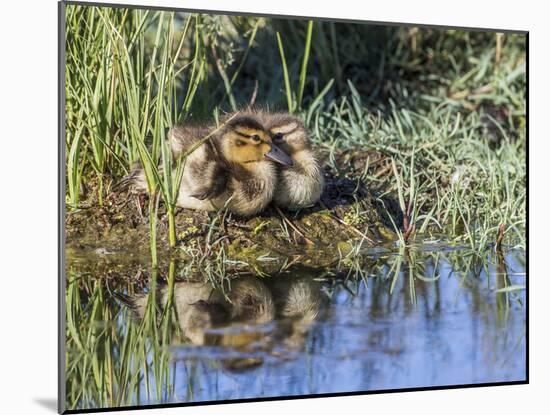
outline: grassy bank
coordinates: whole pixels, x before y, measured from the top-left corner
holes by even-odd
[[[361,178],[364,185],[379,197],[390,194],[398,200],[405,220],[393,227],[402,245],[417,236],[444,234],[481,252],[494,243],[525,246],[526,190],[525,39],[522,35],[411,28],[403,28],[257,18],[248,18],[87,7],[67,6],[66,152],[67,174],[67,205],[70,212],[106,204],[114,185],[139,160],[145,167],[151,197],[146,210],[149,219],[152,259],[155,264],[159,204],[167,211],[169,242],[174,246],[176,233],[174,216],[178,177],[170,178],[159,175],[158,165],[170,171],[173,163],[163,140],[165,129],[177,122],[215,117],[246,105],[253,99],[256,105],[288,110],[302,116],[334,176]],[[361,158],[365,150],[382,154],[373,167],[371,158]],[[349,222],[360,221],[361,211]]]

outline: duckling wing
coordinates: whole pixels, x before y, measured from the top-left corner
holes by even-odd
[[[195,198],[201,200],[213,199],[220,195],[224,191],[218,191],[220,190],[215,187],[211,187],[213,188],[199,188],[194,191],[194,193],[190,194],[190,196]]]
[[[224,193],[227,188],[228,175],[224,167],[217,163],[208,163],[204,164],[198,163],[192,163],[189,167],[194,177],[199,179],[200,183],[194,187],[190,196],[200,200],[215,199]]]

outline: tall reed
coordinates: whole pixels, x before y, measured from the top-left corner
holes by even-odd
[[[313,21],[309,21],[305,38],[304,52],[303,53],[301,66],[299,74],[299,81],[297,89],[297,92],[294,92],[291,86],[289,70],[287,59],[285,55],[282,37],[278,31],[276,34],[277,42],[279,50],[283,72],[283,76],[287,101],[288,112],[293,114],[296,110],[301,109],[307,73],[308,63],[311,51],[311,44],[313,29]]]

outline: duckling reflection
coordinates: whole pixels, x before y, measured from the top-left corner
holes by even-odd
[[[219,359],[223,368],[229,371],[242,371],[262,365],[268,357],[278,360],[292,358],[292,352],[297,352],[303,348],[311,324],[322,314],[326,304],[321,291],[321,285],[313,280],[311,276],[281,276],[265,279],[249,276],[232,279],[228,284],[218,289],[207,283],[178,282],[174,284],[173,301],[181,333],[188,343],[197,346],[218,346],[229,352],[236,352],[238,356]],[[126,305],[141,319],[144,315],[150,293],[131,297],[121,297]],[[168,303],[168,286],[158,288],[156,300],[161,309]]]
[[[293,358],[293,354],[303,349],[310,328],[314,321],[323,316],[327,305],[327,298],[322,295],[321,284],[313,280],[314,275],[295,273],[287,276],[277,276],[265,280],[265,285],[273,299],[276,323],[266,330],[242,330],[235,332],[225,332],[220,342],[221,345],[249,355],[241,358],[223,359],[222,363],[224,368],[229,371],[236,372],[254,368],[264,363],[268,356],[277,360],[289,360]]]
[[[175,284],[173,301],[182,335],[192,344],[201,345],[206,343],[205,330],[229,321],[229,311],[223,298],[218,291],[213,289],[211,285],[207,283],[180,282]],[[116,295],[133,313],[135,318],[139,320],[144,319],[151,293],[129,296]],[[169,291],[167,286],[158,287],[155,299],[160,309],[164,309],[168,302]]]
[[[314,322],[319,319],[324,318],[328,303],[327,297],[322,294],[322,286],[320,282],[313,280],[314,276],[308,273],[300,274],[274,278],[270,284],[276,306],[277,316],[280,321],[278,339],[289,350],[300,350],[304,345],[309,329]]]

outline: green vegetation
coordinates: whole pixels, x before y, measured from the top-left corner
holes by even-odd
[[[177,318],[173,305],[173,291],[168,292],[168,301],[160,314],[158,312],[155,295],[151,295],[146,306],[146,313],[141,321],[132,322],[133,315],[128,311],[124,316],[119,315],[122,310],[107,290],[105,281],[81,276],[69,269],[68,276],[66,301],[67,307],[67,366],[66,370],[67,388],[67,409],[121,406],[147,402],[153,395],[158,402],[166,399],[166,395],[174,393],[170,386],[169,369],[169,354],[166,346],[178,334]],[[154,270],[148,283],[152,293],[156,293],[157,275]],[[172,270],[166,277],[165,281],[173,288],[174,276]],[[121,317],[125,319],[126,325],[122,328],[116,323]],[[141,398],[139,393],[144,393],[147,397]],[[151,385],[151,379],[155,380]]]
[[[168,126],[191,119],[218,118],[220,111],[233,111],[255,99],[257,105],[289,110],[303,116],[328,166],[340,178],[360,172],[366,188],[398,198],[406,223],[395,228],[402,243],[416,235],[438,232],[482,250],[502,234],[504,243],[525,246],[526,155],[525,106],[525,38],[521,35],[410,28],[393,28],[321,22],[219,16],[73,6],[67,7],[67,205],[71,211],[103,204],[115,184],[138,160],[144,167],[151,196],[148,207],[152,260],[156,263],[156,233],[159,201],[166,206],[170,247],[175,245],[177,230],[174,222],[175,198],[181,174],[163,175],[162,170],[183,169],[185,156],[173,166],[163,136]],[[384,155],[374,169],[368,158],[355,170],[340,157],[362,151]]]
[[[153,297],[141,322],[133,322],[130,312],[108,294],[112,292],[154,292],[158,280],[173,288],[175,279],[199,278],[219,287],[242,272],[263,275],[292,270],[297,263],[319,269],[318,278],[329,285],[378,279],[391,295],[405,295],[409,304],[416,305],[417,285],[438,284],[437,263],[450,262],[454,278],[462,278],[461,285],[470,290],[472,280],[496,267],[500,279],[494,290],[498,324],[505,324],[511,303],[516,302],[523,287],[510,283],[505,273],[500,247],[526,249],[526,55],[524,35],[351,24],[87,7],[68,5],[66,21],[66,156],[67,176],[66,199],[68,216],[100,207],[110,210],[117,196],[113,188],[138,162],[144,166],[150,197],[145,199],[147,233],[128,240],[138,253],[149,237],[150,267],[106,264],[106,272],[79,268],[85,261],[70,261],[67,270],[67,404],[70,409],[170,401],[175,395],[168,349],[179,329],[171,300],[159,311]],[[187,154],[173,161],[163,135],[174,123],[211,119],[251,104],[292,112],[303,118],[334,182],[349,187],[341,192],[357,200],[344,211],[321,205],[317,211],[281,219],[275,215],[251,219],[247,244],[228,239],[227,212],[198,213],[178,219],[175,202]],[[324,256],[315,251],[320,263],[308,264],[301,255],[276,258],[266,249],[269,234],[277,234],[273,244],[299,245],[300,238],[316,241],[338,237],[335,262],[323,263]],[[370,216],[375,198],[389,214],[388,244],[370,240],[374,232]],[[174,264],[156,245],[162,237],[188,260]],[[423,254],[423,246],[459,245],[466,250]],[[110,256],[105,255],[88,262],[99,268]],[[407,290],[394,292],[397,281],[407,281]],[[339,233],[329,231],[328,221],[338,221]],[[359,203],[359,188],[368,192],[367,202]],[[367,246],[379,248],[382,256],[366,250]],[[193,237],[202,224],[204,231],[200,238]],[[101,211],[93,221],[104,221]],[[114,230],[119,239],[125,230]]]

